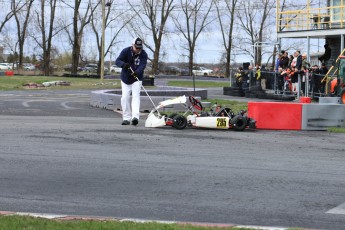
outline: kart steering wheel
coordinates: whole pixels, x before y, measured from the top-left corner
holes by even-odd
[[[201,111],[203,108],[201,102],[198,100],[193,96],[189,96],[189,100],[192,106],[196,109]]]

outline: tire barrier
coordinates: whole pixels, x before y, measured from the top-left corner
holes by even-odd
[[[245,90],[239,87],[223,87],[223,95],[233,96],[240,97],[253,98],[266,99],[284,101],[291,101],[295,100],[295,96],[294,95],[284,94],[276,94],[266,93],[263,89],[262,91],[261,86],[253,86],[249,89]]]
[[[345,127],[345,106],[341,104],[329,104],[321,103],[317,104],[303,103],[279,102],[248,102],[248,116],[256,120],[257,129],[284,130],[327,130],[328,127]]]

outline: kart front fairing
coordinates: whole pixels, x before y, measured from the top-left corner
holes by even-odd
[[[161,127],[166,126],[166,117],[165,115],[161,115],[158,110],[165,107],[169,105],[178,104],[185,104],[187,101],[187,99],[185,95],[183,96],[181,96],[163,101],[159,103],[159,104],[155,109],[151,110],[150,115],[149,113],[148,117],[145,122],[145,127]]]

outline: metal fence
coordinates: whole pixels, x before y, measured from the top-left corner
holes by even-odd
[[[260,71],[261,76],[260,76],[259,80],[255,70],[244,70],[245,76],[239,80],[238,76],[239,72],[238,69],[231,69],[230,76],[230,87],[237,87],[243,90],[244,92],[249,91],[254,87],[257,88],[260,86],[262,90],[268,94],[287,95],[294,95],[298,98],[302,96],[317,98],[325,95],[325,90],[326,84],[322,82],[323,77],[324,79],[325,74],[320,74],[312,72],[308,72],[296,74],[295,80],[287,77],[286,77],[281,73],[277,73],[273,71]]]

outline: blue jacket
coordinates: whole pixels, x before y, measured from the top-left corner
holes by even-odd
[[[144,70],[146,67],[148,57],[147,53],[143,50],[138,54],[135,55],[132,50],[132,46],[131,46],[122,50],[120,54],[117,58],[115,62],[118,67],[123,67],[124,63],[129,63],[131,67],[138,75],[138,79],[142,81],[144,74]],[[121,75],[121,79],[124,83],[128,84],[132,84],[137,80],[130,74],[132,74],[131,70],[122,68]]]

